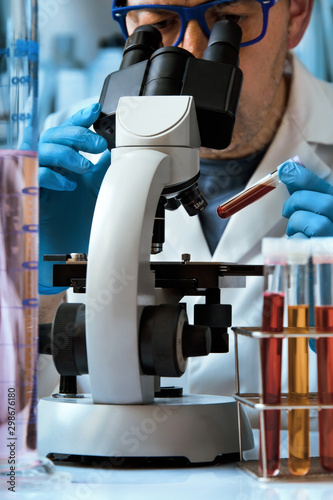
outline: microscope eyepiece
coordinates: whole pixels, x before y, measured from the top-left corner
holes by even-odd
[[[212,29],[207,48],[203,55],[203,59],[238,66],[238,57],[242,35],[242,30],[236,23],[226,20],[222,20],[216,23],[215,23]]]
[[[154,53],[150,59],[150,63],[143,92],[144,96],[153,95],[180,95],[182,91],[184,75],[189,58],[195,58],[192,54],[186,50],[178,47],[163,47]]]
[[[155,51],[163,46],[161,32],[156,28],[149,25],[144,25],[136,28],[132,35],[128,37],[124,48],[122,61],[119,69],[123,69],[145,60],[148,60]]]

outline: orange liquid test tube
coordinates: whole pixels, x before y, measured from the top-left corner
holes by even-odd
[[[301,335],[309,333],[309,265],[310,247],[309,240],[289,239],[287,243],[288,285],[288,332],[297,336],[288,339],[288,405],[309,405],[309,355],[308,338]],[[308,473],[310,466],[310,416],[308,408],[291,409],[288,414],[288,445],[289,453],[288,464],[291,474],[302,476]]]
[[[308,364],[309,360],[308,343],[308,338],[301,337],[302,333],[307,333],[309,330],[309,306],[288,306],[288,329],[293,333],[299,333],[300,338],[290,338],[288,341],[288,369],[289,373],[288,394],[288,403],[291,405],[295,403],[306,404],[309,402],[309,371]],[[289,411],[288,418],[289,452],[289,458],[288,463],[290,472],[295,475],[304,475],[308,472],[310,465],[310,448],[309,437],[310,427],[309,410],[305,409],[294,409]]]

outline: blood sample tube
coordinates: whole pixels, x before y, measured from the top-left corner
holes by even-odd
[[[288,405],[307,405],[309,401],[309,363],[308,338],[301,335],[309,333],[309,273],[310,239],[288,239],[287,243],[288,297],[288,333],[298,336],[288,338]],[[309,410],[299,408],[288,411],[288,443],[289,453],[288,464],[290,472],[295,475],[305,475],[310,467],[310,423]]]
[[[315,321],[316,333],[332,333],[332,336],[318,338],[316,344],[317,360],[318,382],[318,395],[319,403],[325,405],[333,405],[333,238],[313,238],[311,241],[315,278]],[[321,409],[318,416],[319,420],[319,447],[320,461],[323,468],[333,472],[333,409]]]
[[[225,219],[236,213],[250,204],[256,201],[279,186],[281,182],[279,178],[278,171],[283,164],[279,165],[275,171],[269,174],[250,187],[242,191],[222,204],[217,209],[217,213],[220,218]],[[304,166],[298,156],[296,156],[286,161],[294,161]]]
[[[262,331],[266,333],[281,333],[283,329],[285,289],[285,275],[286,269],[285,240],[276,238],[264,238],[262,245],[262,250],[264,257],[264,291],[263,298]],[[281,404],[281,372],[282,350],[282,338],[271,337],[260,339],[261,386],[261,402],[267,405]],[[260,421],[259,471],[264,477],[277,475],[280,467],[280,442],[281,410],[266,409],[261,412]]]

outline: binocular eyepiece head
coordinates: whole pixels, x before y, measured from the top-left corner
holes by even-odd
[[[238,65],[238,56],[242,35],[242,31],[238,24],[227,20],[222,20],[215,23],[211,32],[207,48],[203,55],[203,59],[211,61],[235,65]],[[150,58],[155,51],[163,47],[162,36],[159,30],[151,25],[143,25],[136,28],[126,41],[123,54],[123,58],[120,69],[124,68]],[[181,53],[184,49],[178,49]],[[189,51],[187,56],[191,57]]]

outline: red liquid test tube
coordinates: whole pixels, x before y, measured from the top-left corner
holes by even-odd
[[[265,238],[263,242],[263,253],[265,257],[264,275],[265,281],[263,299],[262,328],[263,333],[283,333],[284,303],[285,262],[284,249],[284,241],[276,238]],[[268,405],[281,404],[281,376],[282,354],[282,338],[273,338],[264,338],[260,340],[261,383],[262,387],[261,403]],[[260,425],[259,471],[264,477],[277,475],[280,467],[280,444],[281,410],[266,409],[261,412]]]
[[[281,403],[281,373],[282,351],[282,339],[278,338],[270,338],[268,339],[261,339],[261,344],[260,348],[261,356],[262,390],[262,402],[269,405]],[[279,472],[280,460],[280,442],[281,410],[264,410],[264,424],[267,476],[274,476]],[[264,332],[277,333],[283,331],[284,298],[284,294],[280,293],[266,293],[264,295],[263,318],[262,328]],[[261,473],[264,473],[262,447],[262,442],[260,448],[259,466]]]
[[[252,186],[242,191],[222,204],[217,209],[217,213],[220,218],[224,219],[228,218],[247,206],[258,200],[273,190],[281,184],[278,173],[278,169],[283,165],[281,163],[274,172],[270,173]],[[299,157],[296,156],[286,161],[296,162],[303,166],[304,166]]]
[[[265,180],[266,178],[259,183],[255,185],[240,193],[226,202],[221,205],[217,208],[217,213],[220,218],[224,219],[228,218],[247,206],[252,203],[264,196],[268,193],[273,190],[278,186],[280,182],[278,178],[278,174],[277,171],[269,175],[269,179]]]
[[[316,343],[317,359],[318,389],[318,399],[320,404],[327,405],[333,405],[333,238],[312,238],[312,257],[315,273],[315,325],[317,334],[324,333],[332,333],[332,336],[318,338]],[[329,471],[333,471],[333,409],[321,409],[318,416],[319,422],[319,449],[320,461],[323,468]]]
[[[333,338],[323,337],[317,340],[318,376],[318,396],[320,404],[333,405]],[[333,409],[322,409],[319,413],[319,439],[320,459],[322,467],[329,471],[333,471]],[[333,306],[316,306],[315,311],[316,333],[326,333],[333,332]]]

